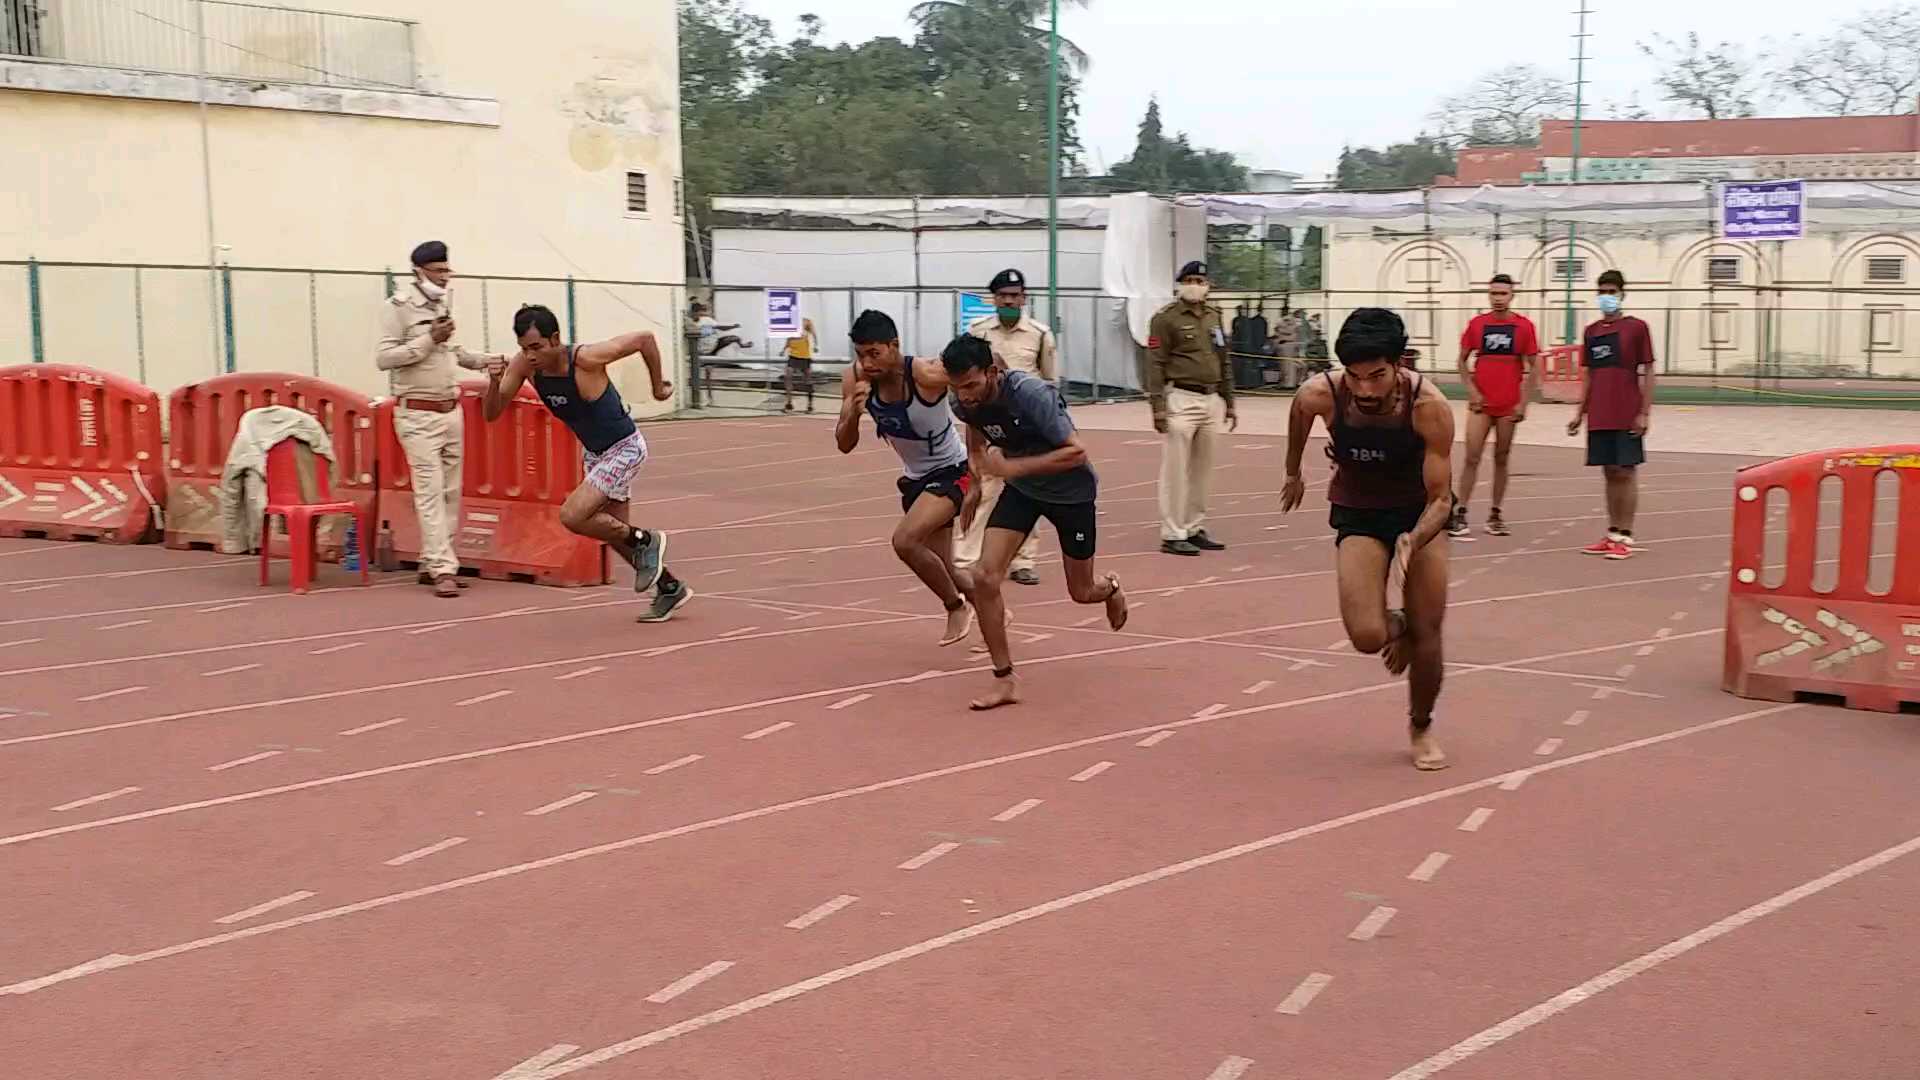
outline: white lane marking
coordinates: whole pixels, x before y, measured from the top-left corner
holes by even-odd
[[[1269,680],[1262,680],[1244,689],[1242,693],[1250,696],[1259,694],[1273,687],[1275,683]]]
[[[1431,882],[1438,873],[1451,860],[1451,855],[1444,852],[1431,852],[1408,876],[1408,880],[1420,882]]]
[[[1591,715],[1590,710],[1582,709],[1573,712],[1564,722],[1565,726],[1581,726]]]
[[[554,676],[554,681],[566,681],[598,673],[607,669],[602,666],[592,666]]]
[[[1252,569],[1251,564],[1233,567],[1230,572],[1235,573],[1241,573]]]
[[[1628,663],[1617,669],[1616,676],[1623,679],[1630,678],[1637,670],[1637,665],[1632,663]]]
[[[812,977],[598,1051],[590,1065],[612,1059],[928,953],[1144,885],[1346,827],[1480,790],[1500,781],[1491,776],[1328,819],[1113,881],[972,925]],[[387,907],[773,815],[955,775],[1143,733],[1147,728],[1004,756],[766,806],[454,878],[268,924],[184,942],[116,959],[111,966],[148,963]],[[1805,707],[1797,704],[1779,704],[1630,741],[1537,765],[1512,775],[1547,773]],[[29,993],[42,979],[0,989],[0,993]],[[48,831],[22,838],[0,838],[0,846],[52,834]],[[1399,679],[1378,685],[1398,689]],[[302,790],[312,784],[280,790]]]
[[[218,605],[207,608],[199,609],[197,613],[204,614],[211,614],[250,606],[250,602],[246,601]]]
[[[337,734],[344,737],[355,736],[406,722],[406,718],[398,717],[390,719],[372,723],[341,731]]]
[[[1093,778],[1114,766],[1114,761],[1102,761],[1088,767],[1068,778],[1073,782],[1084,782]]]
[[[1457,827],[1459,831],[1472,832],[1478,832],[1495,811],[1491,808],[1481,807],[1472,811]]]
[[[240,665],[203,672],[202,677],[215,677],[239,673],[260,668],[262,664],[254,663]]]
[[[795,726],[793,721],[782,721],[742,735],[741,738],[748,741],[757,740],[764,737]]]
[[[94,702],[131,694],[136,694],[147,690],[148,686],[140,685],[120,688],[77,698],[76,702],[87,703]]]
[[[1330,974],[1315,972],[1307,976],[1276,1008],[1277,1013],[1289,1015],[1300,1015],[1334,978]]]
[[[1343,637],[1329,643],[1324,647],[1323,651],[1340,651],[1350,647],[1350,643],[1347,638]]]
[[[859,897],[843,894],[819,905],[785,924],[787,928],[798,930],[807,928],[834,914],[857,901]]]
[[[1613,691],[1613,688],[1605,685],[1581,684],[1575,684],[1584,687],[1590,687],[1593,691],[1591,699],[1597,701],[1602,701],[1607,699]]]
[[[449,623],[440,623],[406,631],[410,635],[415,636],[434,633],[451,628],[455,624]]]
[[[1152,747],[1173,737],[1177,732],[1166,730],[1156,732],[1134,744],[1139,747]]]
[[[1651,655],[1655,651],[1656,647],[1652,645],[1645,645],[1636,650],[1634,655],[1638,657],[1645,657]]]
[[[150,624],[151,620],[144,619],[127,621],[99,627],[97,629],[101,631],[108,631],[126,629]]]
[[[1044,800],[1033,798],[1029,798],[1013,805],[992,817],[992,821],[1000,823],[1010,822],[1042,804]]]
[[[960,845],[955,842],[941,842],[900,864],[897,868],[901,870],[912,871],[920,869],[937,859],[957,849]]]
[[[279,756],[283,752],[278,750],[269,750],[207,767],[207,771],[223,771]]]
[[[1619,965],[1457,1043],[1424,1060],[1395,1074],[1390,1080],[1424,1080],[1666,962],[1815,895],[1920,850],[1920,835],[1771,897]]]
[[[871,699],[873,695],[869,693],[863,693],[848,697],[830,704],[825,707],[833,711],[841,710]]]
[[[1668,627],[1663,627],[1656,630],[1653,636],[1658,639],[1665,639],[1671,636],[1673,630]]]
[[[902,595],[910,593],[914,593],[920,591],[924,586],[918,585],[914,585],[898,590],[897,594]]]
[[[1563,744],[1563,740],[1559,738],[1547,738],[1533,752],[1538,756],[1549,756],[1557,752]]]
[[[1516,791],[1523,785],[1530,774],[1524,771],[1509,774],[1499,785],[1499,789],[1503,791]]]
[[[1077,628],[1089,626],[1097,622],[1105,621],[1105,615],[1096,615],[1082,619],[1073,624]]]
[[[0,994],[24,995],[63,982],[110,970],[133,962],[133,957],[121,954],[110,954],[46,976],[13,984],[0,988]]]
[[[116,790],[71,801],[51,808],[53,812],[63,812],[103,802],[141,791],[141,787],[133,786],[127,786]]]
[[[647,1001],[652,1001],[657,1005],[662,1005],[681,995],[733,966],[733,961],[715,961],[702,969],[680,977],[647,996]]]
[[[1024,644],[1034,644],[1052,639],[1055,635],[1046,633],[1026,633],[1024,639]]]
[[[644,770],[645,775],[659,775],[694,763],[704,759],[702,754],[690,754]]]
[[[595,791],[583,791],[575,794],[526,811],[524,816],[544,816],[553,812],[590,800],[599,794]]]
[[[497,1075],[493,1080],[540,1080],[546,1069],[579,1051],[580,1047],[572,1044],[556,1044]]]
[[[1207,1080],[1241,1080],[1254,1062],[1248,1058],[1236,1056],[1229,1056],[1208,1076]]]
[[[407,864],[463,844],[468,840],[464,837],[451,837],[433,844],[405,853],[385,861],[385,865],[395,867]]]
[[[702,571],[700,576],[704,579],[709,579],[732,574],[737,572],[737,568],[725,568],[714,570]]]
[[[812,619],[819,616],[822,612],[817,611],[805,611],[789,615],[786,621],[802,621]]]
[[[348,643],[311,650],[309,654],[314,656],[327,655],[347,651],[365,646],[367,642],[352,642]]]
[[[1224,703],[1214,703],[1192,714],[1191,719],[1205,719],[1227,710],[1229,706]]]
[[[1385,906],[1377,906],[1347,935],[1351,941],[1368,941],[1373,939],[1397,913],[1397,908]]]
[[[718,637],[723,640],[745,634],[752,633],[760,629],[757,625],[742,627],[722,633]]]
[[[1615,685],[1603,685],[1585,682],[1576,682],[1574,686],[1595,689],[1594,700],[1602,700],[1616,694],[1648,699],[1662,699],[1664,695],[1652,692],[1632,690]]]
[[[0,643],[0,648],[7,648],[40,643],[45,639],[41,638],[29,638],[25,639],[17,639]]]
[[[13,589],[12,592],[18,594],[29,593],[54,589],[61,587],[61,583],[52,583]]]
[[[246,921],[277,909],[304,901],[316,894],[310,891],[297,891],[260,904],[250,908],[214,919],[215,924],[228,925]]]
[[[504,689],[461,700],[454,703],[456,707],[469,706],[505,697],[515,693],[512,689]]]

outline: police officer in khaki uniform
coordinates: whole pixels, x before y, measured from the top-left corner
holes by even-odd
[[[483,371],[491,360],[505,360],[504,355],[476,354],[451,341],[455,330],[448,300],[448,284],[452,276],[445,243],[431,240],[416,247],[410,255],[415,277],[388,299],[382,311],[377,366],[389,374],[391,393],[396,403],[394,426],[410,468],[413,499],[420,529],[420,583],[432,585],[438,597],[453,598],[468,584],[458,576],[459,567],[451,539],[458,522],[462,476],[463,424],[455,366]]]
[[[996,313],[977,320],[967,327],[968,335],[988,341],[995,362],[1002,370],[1026,372],[1053,384],[1056,380],[1057,348],[1052,331],[1026,314],[1026,285],[1023,273],[1016,269],[1005,269],[994,277],[988,287],[995,301]],[[970,529],[955,543],[954,564],[961,568],[973,565],[980,556],[986,525],[1004,485],[1001,477],[975,478],[981,485],[981,500]],[[1038,529],[1025,542],[1010,563],[1008,577],[1021,585],[1038,585],[1040,580],[1035,569],[1039,538]]]
[[[1184,265],[1178,279],[1178,299],[1157,312],[1150,322],[1146,382],[1155,430],[1165,436],[1159,491],[1163,553],[1190,556],[1226,548],[1204,530],[1217,434],[1237,428],[1229,354],[1221,310],[1206,302],[1210,282],[1205,264],[1195,260]]]

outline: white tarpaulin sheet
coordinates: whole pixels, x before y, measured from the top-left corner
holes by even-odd
[[[1106,295],[1124,299],[1127,330],[1137,344],[1145,346],[1151,314],[1170,299],[1173,289],[1174,208],[1170,202],[1143,193],[1110,196],[1102,264],[1101,292]]]
[[[877,198],[840,197],[716,196],[711,200],[715,213],[830,218],[858,225],[876,225],[907,229],[1029,224],[1048,220],[1047,200],[1044,196]],[[1102,196],[1065,197],[1058,200],[1059,219],[1063,224],[1095,228],[1106,225],[1109,198]]]

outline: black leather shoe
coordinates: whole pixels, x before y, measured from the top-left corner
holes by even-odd
[[[1167,554],[1185,556],[1200,556],[1200,549],[1187,540],[1168,540],[1161,543],[1160,552]]]
[[[1213,539],[1203,531],[1197,531],[1190,537],[1188,542],[1193,546],[1203,551],[1221,551],[1226,549],[1226,545]]]

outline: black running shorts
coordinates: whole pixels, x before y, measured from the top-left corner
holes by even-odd
[[[1065,558],[1084,561],[1093,557],[1096,549],[1096,503],[1092,501],[1073,503],[1052,503],[1036,500],[1022,493],[1013,484],[1005,484],[988,521],[988,527],[1012,531],[1024,536],[1030,535],[1040,519],[1044,518],[1054,525]]]

